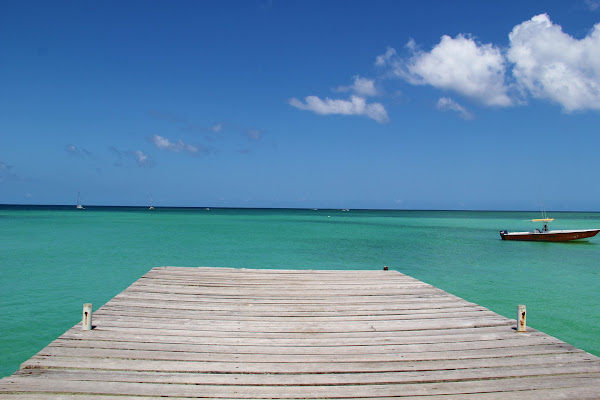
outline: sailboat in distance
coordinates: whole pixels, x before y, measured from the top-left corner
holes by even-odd
[[[152,197],[151,195],[150,198],[150,205],[149,210],[154,210],[153,202]]]
[[[85,208],[81,205],[80,198],[80,194],[78,191],[77,202],[76,209],[82,210]]]

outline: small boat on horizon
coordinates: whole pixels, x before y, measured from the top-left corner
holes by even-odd
[[[536,219],[532,219],[531,222],[543,222],[543,226],[541,230],[536,228],[534,231],[526,232],[509,232],[506,230],[500,231],[501,240],[533,241],[560,242],[582,240],[587,240],[600,232],[600,229],[570,230],[549,230],[549,222],[554,221],[554,218],[547,218],[544,212],[544,218]]]
[[[149,210],[154,210],[153,202],[152,197],[151,195],[150,198],[150,205]]]
[[[82,210],[85,208],[81,205],[80,198],[80,194],[78,191],[77,202],[76,209]]]

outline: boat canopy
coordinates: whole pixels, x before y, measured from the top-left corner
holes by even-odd
[[[532,219],[531,222],[549,222],[554,220],[554,218],[544,218],[540,219]]]

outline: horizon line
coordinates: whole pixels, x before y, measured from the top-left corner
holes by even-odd
[[[336,211],[429,211],[452,212],[524,212],[539,213],[540,210],[494,209],[431,209],[409,208],[334,208],[326,207],[322,208],[314,207],[254,207],[232,206],[172,206],[154,206],[154,210],[159,209],[195,209],[252,210],[292,210],[317,211],[321,210]],[[13,206],[20,207],[49,207],[72,208],[77,210],[74,204],[42,204],[20,203],[0,203],[0,207]],[[103,205],[92,204],[84,206],[91,208],[131,208],[148,209],[148,205]],[[558,213],[562,212],[577,213],[600,213],[600,210],[596,211],[592,210],[546,210],[546,212]]]

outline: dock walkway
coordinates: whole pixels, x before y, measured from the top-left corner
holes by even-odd
[[[258,399],[390,399],[395,398],[446,399],[600,399],[600,358],[532,329],[525,333],[515,332],[516,322],[396,271],[254,270],[245,269],[160,267],[151,270],[128,288],[93,313],[93,331],[83,331],[80,323],[69,330],[21,366],[14,375],[0,379],[0,399],[125,399],[136,400],[164,398]]]

